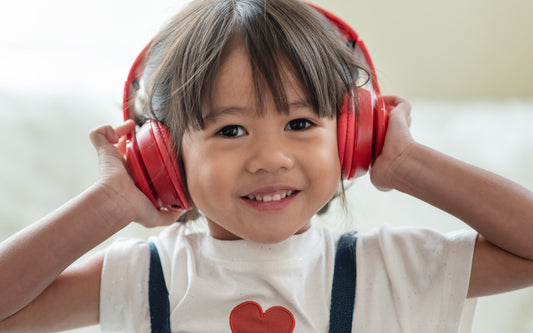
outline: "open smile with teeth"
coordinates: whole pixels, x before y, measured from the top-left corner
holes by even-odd
[[[267,194],[263,195],[255,194],[257,195],[251,194],[246,197],[246,198],[250,200],[257,201],[268,202],[275,201],[279,201],[296,193],[296,191],[291,190],[289,191],[285,191],[273,194]]]

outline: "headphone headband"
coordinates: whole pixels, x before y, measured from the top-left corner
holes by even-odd
[[[380,95],[380,91],[374,65],[365,44],[359,37],[352,27],[340,18],[332,13],[312,3],[304,2],[310,7],[314,9],[324,17],[337,28],[338,32],[342,34],[350,43],[353,43],[354,52],[368,69],[371,71],[371,89],[376,95]],[[129,72],[127,79],[125,83],[123,99],[123,114],[124,120],[135,119],[132,105],[134,98],[136,92],[139,88],[138,82],[141,80],[145,65],[144,59],[151,45],[151,41],[144,48],[136,58]]]

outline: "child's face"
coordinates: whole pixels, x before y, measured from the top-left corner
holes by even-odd
[[[247,239],[263,243],[277,243],[310,227],[310,218],[335,194],[340,178],[340,164],[338,155],[336,131],[337,123],[335,118],[320,118],[308,104],[296,82],[288,76],[284,79],[290,110],[289,115],[278,111],[270,94],[265,95],[265,110],[263,114],[258,113],[251,68],[246,51],[242,48],[236,48],[221,66],[214,81],[212,100],[214,111],[212,117],[207,117],[204,129],[186,131],[182,144],[182,153],[190,196],[198,209],[206,216],[212,236],[219,239]]]

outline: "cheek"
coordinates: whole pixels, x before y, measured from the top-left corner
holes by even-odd
[[[327,144],[328,148],[326,153],[324,153],[328,155],[325,160],[328,162],[328,167],[330,170],[331,175],[339,181],[341,177],[341,168],[340,161],[338,144],[337,135],[337,123],[336,119],[329,120],[328,128],[329,128],[327,140]]]
[[[310,166],[310,172],[312,172],[312,176],[315,180],[315,190],[322,193],[320,196],[322,200],[328,201],[336,192],[341,179],[341,170],[335,127],[331,125],[327,135],[323,137],[323,141],[319,142],[315,145],[315,148],[321,147],[317,149],[315,154],[306,156],[305,164]]]
[[[196,149],[194,153],[186,154],[184,151],[184,162],[186,173],[186,178],[189,194],[196,207],[204,212],[210,208],[216,202],[221,202],[224,198],[228,198],[228,193],[231,193],[231,184],[236,182],[231,172],[231,167],[227,161],[222,160],[215,154],[210,154],[200,149]]]
[[[327,173],[329,179],[331,183],[330,193],[334,194],[337,192],[339,185],[341,181],[341,167],[339,153],[337,137],[337,123],[336,119],[329,125],[331,126],[329,142],[328,159],[327,157],[328,164],[327,168],[330,170]]]
[[[315,171],[317,175],[321,180],[321,186],[327,197],[328,195],[327,201],[336,193],[339,183],[341,180],[341,169],[337,146],[335,140],[334,145],[330,145],[331,148],[323,152],[322,163],[316,163],[317,167]]]
[[[198,207],[198,198],[201,198],[201,190],[202,178],[207,182],[211,181],[205,178],[209,176],[209,174],[205,168],[209,166],[205,157],[206,153],[201,146],[197,144],[198,137],[194,132],[183,136],[181,153],[183,161],[183,165],[185,173],[185,181],[191,198],[195,206]]]
[[[215,196],[219,196],[226,187],[225,182],[227,178],[221,175],[225,173],[223,165],[219,165],[211,162],[211,159],[200,159],[198,164],[191,168],[189,175],[187,177],[187,181],[191,189],[191,196],[197,196],[196,193],[201,193],[204,195]]]

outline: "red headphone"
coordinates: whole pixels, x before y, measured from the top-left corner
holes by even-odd
[[[357,87],[357,102],[347,94],[344,100],[338,119],[338,147],[343,179],[361,176],[368,170],[371,163],[381,152],[383,146],[388,117],[388,113],[384,101],[381,96],[374,67],[369,54],[363,42],[352,28],[342,20],[328,11],[308,3],[313,8],[336,26],[338,30],[354,47],[354,53],[372,73],[371,79],[362,87]],[[173,147],[168,129],[162,124],[155,120],[148,120],[137,132],[127,135],[126,163],[131,176],[138,187],[153,203],[158,209],[164,207],[171,210],[186,209],[192,208],[193,204],[186,190],[184,181],[181,177],[177,156],[171,152]],[[136,59],[130,71],[125,85],[123,101],[123,112],[125,121],[130,119],[130,108],[134,109],[132,96],[136,93],[140,79],[144,70],[143,58],[148,48],[148,45]],[[356,115],[357,105],[360,113]]]

